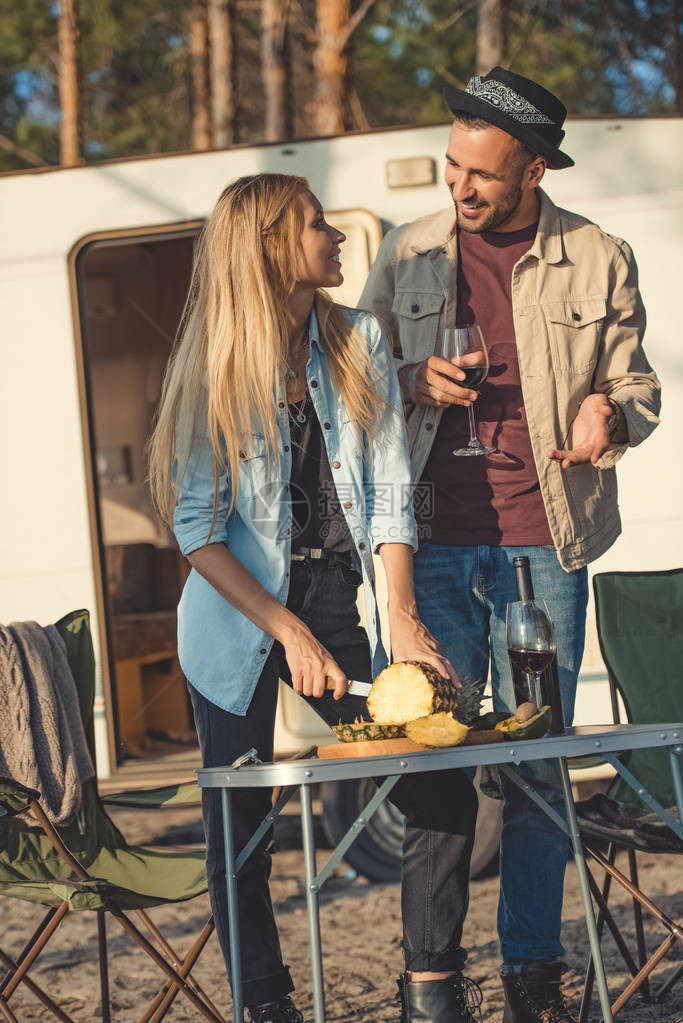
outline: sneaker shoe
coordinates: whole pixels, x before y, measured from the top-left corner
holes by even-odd
[[[398,979],[399,995],[402,1004],[401,1023],[480,1023],[482,1017],[480,1009],[483,999],[482,991],[475,982],[458,972],[447,978],[433,981],[411,981],[405,973]]]
[[[561,990],[561,978],[566,968],[563,963],[553,963],[533,962],[525,965],[520,973],[501,976],[506,998],[503,1023],[577,1023],[576,1019],[571,1013]]]
[[[296,1008],[289,996],[276,1002],[269,1002],[248,1008],[251,1023],[303,1023],[303,1016]]]

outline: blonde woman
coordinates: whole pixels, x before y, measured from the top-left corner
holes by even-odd
[[[226,188],[209,219],[198,244],[189,299],[168,373],[150,452],[151,480],[157,506],[171,526],[192,568],[179,605],[179,657],[189,684],[204,766],[221,766],[255,746],[264,762],[272,759],[278,677],[285,679],[329,724],[364,714],[364,700],[346,694],[348,678],[368,680],[387,662],[379,633],[372,554],[378,549],[387,578],[393,659],[421,658],[457,683],[456,676],[416,614],[411,567],[415,536],[407,449],[398,384],[388,343],[373,316],[336,305],[319,289],[341,284],[340,246],[346,236],[326,223],[322,209],[303,178],[265,173],[240,179]],[[448,871],[438,865],[441,831],[461,853],[471,847],[475,813],[468,784],[440,776],[400,782],[393,799],[408,817],[404,935],[408,970],[458,970],[462,904],[447,932],[433,921],[424,879],[430,869],[446,878],[434,894],[448,895]],[[239,876],[238,894],[245,1002],[255,1023],[295,1023],[304,1019],[288,997],[294,986],[282,958],[268,888],[270,862],[264,839]],[[219,940],[230,970],[220,799],[216,789],[203,794],[209,887]],[[236,848],[240,849],[271,807],[267,790],[236,790],[233,798]],[[355,597],[363,582],[368,633],[359,624]],[[465,802],[453,811],[461,788]]]

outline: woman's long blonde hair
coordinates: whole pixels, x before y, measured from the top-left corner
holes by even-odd
[[[197,242],[189,292],[173,354],[167,368],[156,423],[149,445],[150,484],[155,505],[165,521],[171,525],[178,492],[196,432],[207,432],[213,449],[215,486],[214,517],[217,504],[219,472],[226,472],[230,484],[231,508],[237,496],[240,452],[249,448],[251,434],[261,431],[266,437],[270,462],[277,449],[276,398],[289,350],[286,304],[296,285],[303,223],[299,199],[310,188],[306,179],[289,175],[264,173],[238,179],[223,191]],[[314,296],[321,343],[326,354],[333,385],[358,429],[372,436],[378,429],[386,407],[373,385],[367,345],[338,306],[320,290]],[[172,459],[177,459],[176,476],[172,479]]]

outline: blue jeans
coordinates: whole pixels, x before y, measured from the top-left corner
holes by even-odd
[[[553,547],[458,547],[429,544],[422,546],[415,558],[415,582],[419,614],[459,673],[474,679],[486,679],[490,664],[494,709],[515,712],[515,701],[506,643],[506,605],[517,598],[513,557],[523,554],[529,556],[535,593],[546,601],[556,632],[560,686],[566,725],[572,722],[578,673],[583,653],[588,589],[586,568],[568,573],[561,568]],[[498,925],[504,973],[513,971],[525,962],[560,959],[564,951],[560,941],[563,887],[568,848],[567,838],[534,803],[512,784],[503,780],[504,807],[500,865],[500,890]],[[559,772],[553,760],[520,765],[519,771],[558,812],[565,815]]]
[[[477,810],[477,796],[463,771],[450,770],[402,777],[389,796],[406,817],[402,873],[403,946],[407,970],[460,970],[467,956],[460,945],[467,902],[469,869]],[[318,560],[292,561],[288,607],[299,616],[331,653],[350,679],[370,680],[371,662],[367,635],[360,625],[355,601],[361,576],[349,565]],[[252,854],[238,877],[238,897],[245,1005],[278,1000],[294,989],[288,968],[283,962],[268,886],[270,870],[269,833]],[[190,691],[204,767],[227,765],[251,747],[256,747],[263,762],[272,760],[274,723],[279,677],[292,684],[283,648],[276,642],[265,664],[245,717],[224,711],[190,686]],[[219,789],[201,790],[207,847],[207,878],[218,937],[229,972],[229,942],[221,802]],[[263,788],[233,790],[233,820],[236,849],[241,849],[271,807],[271,791]],[[328,724],[368,717],[365,698],[347,695],[335,702],[329,690],[322,698],[304,698]],[[230,681],[231,667],[226,664],[226,685]]]

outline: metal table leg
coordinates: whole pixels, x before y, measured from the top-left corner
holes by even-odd
[[[309,928],[309,941],[311,953],[314,1011],[315,1023],[325,1023],[325,1012],[321,938],[319,914],[319,893],[320,887],[316,880],[316,862],[311,791],[309,785],[303,784],[300,789],[303,846],[305,869],[307,909]]]
[[[387,777],[367,805],[361,812],[343,838],[334,849],[323,869],[317,873],[310,785],[303,785],[300,790],[303,845],[305,864],[306,890],[314,999],[314,1013],[315,1023],[325,1023],[325,1005],[321,934],[319,916],[319,895],[321,888],[354,840],[397,782],[399,775]]]
[[[613,1015],[611,1010],[598,933],[594,915],[588,878],[579,831],[568,768],[565,757],[558,759],[568,820],[566,824],[560,816],[533,788],[530,784],[519,777],[514,770],[506,765],[501,765],[500,770],[507,778],[525,792],[571,840],[582,894],[590,947],[603,1016],[603,1023],[613,1023]]]
[[[580,885],[584,904],[584,910],[591,952],[593,957],[595,976],[604,1023],[613,1023],[613,1018],[597,929],[580,835],[566,758],[562,757],[558,759],[566,807],[569,830]]]
[[[670,766],[676,799],[679,810],[679,821],[683,824],[683,783],[681,777],[681,770],[680,761],[683,754],[683,745],[679,745],[674,747],[669,747],[669,754]]]
[[[237,894],[237,885],[231,801],[231,790],[226,787],[221,789],[222,803],[228,913],[232,995],[233,999],[233,1015],[234,1023],[243,1023],[244,1019],[239,921]]]

